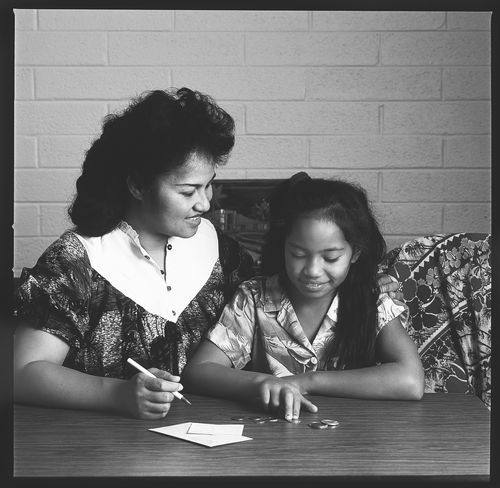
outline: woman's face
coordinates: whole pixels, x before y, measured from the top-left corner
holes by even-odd
[[[215,177],[215,165],[211,159],[203,155],[192,153],[183,165],[168,173],[158,176],[151,185],[138,191],[132,192],[134,197],[133,204],[134,226],[153,234],[169,237],[175,236],[185,238],[192,237],[196,233],[201,221],[201,215],[209,210],[212,196],[212,182]]]
[[[300,217],[294,223],[289,234],[285,240],[285,269],[291,288],[291,296],[302,299],[332,299],[338,288],[345,279],[349,271],[351,264],[357,260],[359,253],[354,252],[350,244],[346,240],[342,231],[338,225],[332,222],[312,217]]]

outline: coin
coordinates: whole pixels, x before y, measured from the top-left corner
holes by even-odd
[[[326,429],[328,426],[325,424],[315,421],[317,422],[312,422],[307,425],[311,428],[318,429]]]
[[[244,419],[244,417],[240,417],[236,416],[235,417],[231,417],[231,420],[238,421],[243,421]]]
[[[253,416],[251,417],[247,417],[251,420],[254,421],[258,420],[262,420],[262,417]]]
[[[331,427],[335,427],[339,425],[339,421],[335,420],[327,419],[322,419],[321,422],[322,423]]]
[[[271,417],[266,420],[269,422],[278,422],[279,420],[279,419],[275,417]]]
[[[266,420],[264,419],[256,419],[252,421],[255,423],[260,424],[266,423]]]
[[[301,423],[301,420],[299,419],[293,419],[292,418],[291,423],[296,424]]]

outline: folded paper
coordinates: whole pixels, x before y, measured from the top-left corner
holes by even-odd
[[[242,424],[219,424],[197,423],[192,422],[187,433],[192,434],[219,435],[232,435],[241,436],[243,431],[244,425]]]
[[[149,429],[150,431],[174,437],[209,447],[213,447],[250,440],[252,439],[242,435],[244,425],[240,424],[211,424],[186,422],[184,423]]]

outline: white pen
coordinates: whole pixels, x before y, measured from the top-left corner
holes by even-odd
[[[133,366],[138,370],[148,376],[156,378],[156,376],[132,359],[128,357],[127,362]],[[173,391],[172,394],[177,398],[184,401],[190,405],[191,405],[191,402],[180,393],[177,391]]]

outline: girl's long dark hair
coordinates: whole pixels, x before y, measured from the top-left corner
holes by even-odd
[[[345,280],[338,289],[339,299],[338,320],[335,331],[335,340],[331,343],[327,352],[329,358],[338,360],[335,367],[349,369],[363,367],[375,364],[375,347],[377,316],[377,301],[379,294],[377,279],[378,266],[386,251],[386,245],[369,204],[365,190],[358,186],[341,180],[312,179],[305,173],[300,173],[278,185],[270,198],[270,228],[263,251],[262,260],[262,271],[264,275],[285,274],[284,243],[293,223],[299,216],[309,215],[315,218],[333,222],[339,226],[354,251],[360,251],[358,259],[352,264]]]

